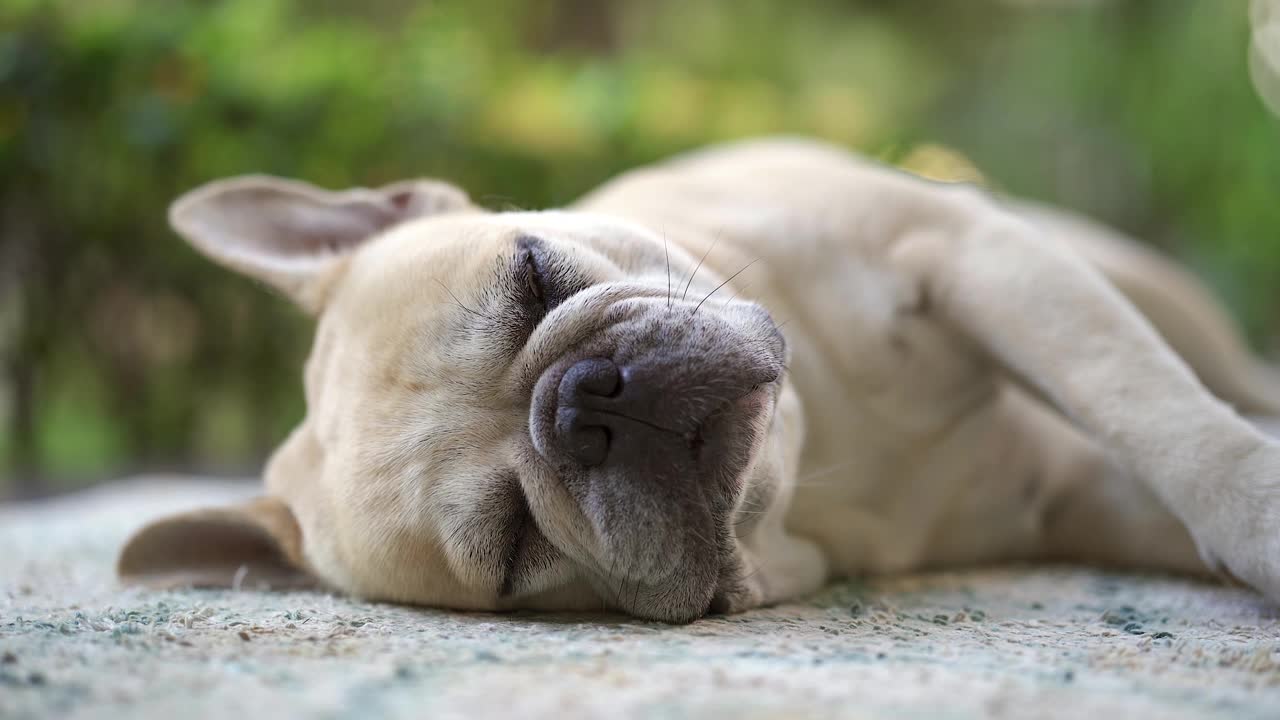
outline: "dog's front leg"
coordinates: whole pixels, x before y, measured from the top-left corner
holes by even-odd
[[[1044,240],[1035,228],[986,203],[966,201],[948,222],[907,232],[894,248],[894,260],[922,284],[939,318],[971,337],[1007,367],[1047,395],[1149,487],[1188,528],[1208,564],[1223,568],[1280,602],[1280,444],[1265,437],[1208,392],[1137,311],[1095,271],[1068,250]]]

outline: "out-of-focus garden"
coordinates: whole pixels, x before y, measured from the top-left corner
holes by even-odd
[[[215,177],[257,171],[296,176],[330,187],[377,184],[420,174],[451,178],[491,207],[562,204],[621,169],[710,141],[778,131],[819,135],[928,174],[965,175],[974,168],[995,188],[1084,210],[1176,254],[1214,285],[1264,352],[1280,334],[1280,123],[1268,112],[1250,73],[1248,2],[1227,0],[861,0],[438,0],[0,0],[0,498],[64,489],[138,470],[172,469],[249,474],[302,413],[299,369],[309,338],[309,322],[284,301],[198,257],[166,228],[165,207],[181,191]]]

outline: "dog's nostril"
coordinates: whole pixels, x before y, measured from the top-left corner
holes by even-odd
[[[601,465],[607,460],[610,441],[609,431],[604,426],[584,426],[573,428],[568,434],[566,440],[566,449],[583,467],[592,467]]]
[[[581,465],[588,467],[601,465],[608,459],[612,438],[608,424],[609,418],[598,413],[599,403],[620,394],[622,385],[621,373],[617,365],[608,359],[592,358],[577,362],[567,370],[559,385],[556,429],[562,448]]]
[[[606,397],[614,396],[619,392],[621,384],[621,375],[618,367],[611,360],[600,358],[593,358],[580,361],[569,368],[562,379],[559,388],[562,405],[566,400],[572,401],[576,396],[591,395]]]

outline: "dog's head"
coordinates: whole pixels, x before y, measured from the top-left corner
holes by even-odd
[[[799,405],[784,383],[787,345],[768,313],[753,302],[703,299],[721,282],[704,268],[695,278],[693,258],[644,229],[613,218],[571,212],[489,213],[474,207],[460,190],[441,182],[421,181],[335,193],[275,178],[249,177],[214,183],[180,198],[170,212],[175,228],[206,255],[284,292],[319,318],[314,347],[305,371],[306,417],[271,459],[266,471],[267,496],[246,505],[185,514],[153,523],[134,537],[121,555],[120,573],[127,578],[203,584],[261,581],[279,586],[306,579],[366,597],[466,609],[613,607],[647,618],[686,622],[710,610],[738,610],[794,592],[794,580],[771,573],[765,547],[780,535],[799,443]]]

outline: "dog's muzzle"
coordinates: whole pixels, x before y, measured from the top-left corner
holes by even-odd
[[[785,346],[768,314],[753,305],[743,305],[727,313],[696,312],[680,307],[670,308],[660,297],[566,353],[543,372],[534,389],[529,428],[536,450],[553,469],[595,531],[595,564],[606,570],[602,585],[622,582],[647,587],[682,606],[679,612],[646,612],[646,608],[625,608],[633,613],[671,617],[702,615],[719,583],[722,560],[733,543],[730,519],[761,436],[767,426],[784,365]]]
[[[732,433],[733,420],[752,417],[772,395],[772,387],[782,373],[784,347],[768,315],[751,305],[745,321],[731,322],[714,315],[667,308],[657,302],[654,309],[607,328],[585,348],[563,357],[544,373],[535,390],[534,441],[543,457],[564,470],[596,473],[633,482],[695,482],[716,477],[732,461],[724,455],[736,449],[723,435]]]

